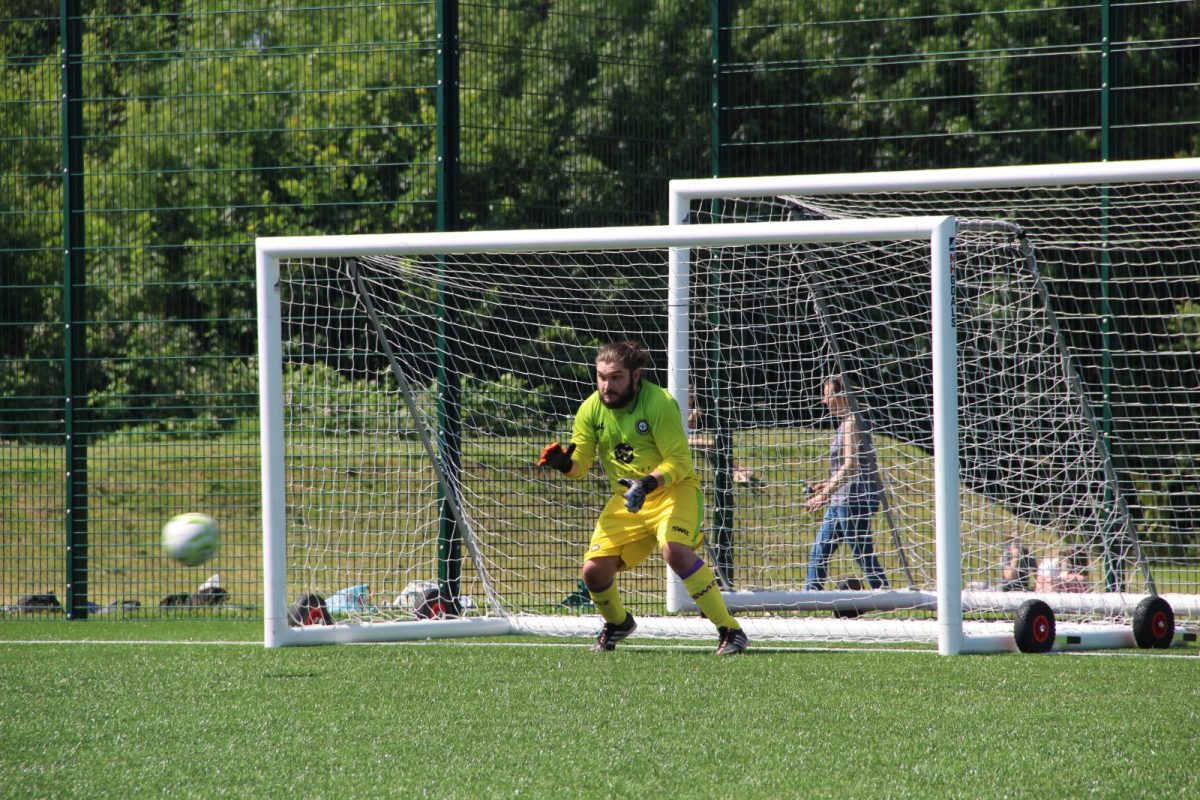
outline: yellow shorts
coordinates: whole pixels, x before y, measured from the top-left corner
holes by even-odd
[[[624,568],[633,567],[643,561],[656,547],[660,549],[668,542],[678,542],[694,549],[699,547],[702,541],[701,526],[703,511],[702,491],[693,483],[684,483],[663,488],[648,495],[642,510],[634,515],[625,510],[623,495],[613,495],[606,504],[596,524],[585,560],[610,556],[620,556]]]

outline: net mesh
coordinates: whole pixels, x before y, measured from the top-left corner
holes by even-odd
[[[282,271],[289,492],[333,507],[332,514],[296,522],[307,502],[289,502],[289,588],[335,595],[345,588],[370,586],[370,618],[412,616],[404,588],[447,578],[438,548],[455,548],[449,570],[462,569],[461,591],[468,607],[483,608],[487,578],[494,584],[494,601],[513,613],[578,613],[591,610],[577,586],[579,563],[608,488],[598,469],[584,481],[567,482],[536,467],[541,448],[552,439],[568,441],[575,407],[594,388],[590,366],[599,342],[627,334],[661,345],[666,302],[663,252],[486,255],[443,259],[369,258],[284,263]],[[625,577],[631,608],[662,611],[662,568],[647,567]],[[421,426],[432,433],[436,462],[442,467],[477,550],[473,560],[420,437]],[[312,445],[306,459],[290,442],[293,438]],[[379,326],[371,324],[363,297],[377,312]],[[410,383],[414,417],[400,381]]]
[[[773,588],[804,585],[815,521],[804,505],[807,486],[825,480],[836,465],[827,461],[833,421],[817,403],[826,377],[839,374],[846,380],[854,416],[871,432],[884,500],[874,518],[873,546],[893,587],[935,590],[932,380],[928,256],[921,243],[796,246],[781,260],[774,278],[730,282],[717,275],[697,292],[699,305],[722,309],[694,323],[693,378],[697,396],[709,399],[713,412],[699,414],[697,442],[711,447],[710,460],[719,467],[721,449],[731,450],[730,479],[719,502],[734,510],[729,532],[732,569],[754,587]],[[968,610],[977,614],[1014,609],[1021,591],[1077,592],[1146,591],[1145,576],[1137,567],[1136,532],[1041,284],[1032,250],[1016,229],[1001,223],[962,224],[955,247],[955,320],[958,331],[958,381],[962,574]],[[844,541],[831,566],[833,579],[822,588],[865,587],[865,566],[851,556],[853,542]],[[1080,577],[1037,585],[1033,564],[1070,556]],[[1011,546],[1021,555],[1018,572],[1029,572],[1026,582],[1005,573],[1006,554]],[[781,206],[796,215],[812,215],[812,208],[792,201]]]
[[[337,616],[376,620],[422,616],[421,593],[437,586],[456,612],[514,614],[539,631],[579,633],[572,620],[595,617],[576,576],[607,487],[598,466],[581,482],[535,466],[545,442],[568,439],[574,410],[595,389],[592,365],[597,347],[613,339],[640,338],[658,358],[647,379],[665,385],[669,261],[663,249],[564,252],[291,260],[281,263],[289,593],[318,592]],[[690,248],[689,439],[706,496],[707,559],[744,602],[755,636],[857,638],[931,638],[931,628],[908,623],[931,618],[935,571],[929,262],[929,242],[866,241],[843,244]],[[955,262],[959,363],[963,589],[969,617],[986,621],[1011,612],[1024,590],[1109,598],[1147,590],[1134,526],[1039,276],[1038,252],[1012,223],[982,222],[960,226]],[[867,592],[853,542],[842,542],[828,563],[827,594],[804,592],[819,517],[805,508],[809,490],[832,470],[828,451],[836,422],[820,404],[823,382],[834,373],[846,378],[852,414],[872,435],[872,471],[883,489],[870,540],[891,591]],[[665,613],[663,566],[654,558],[620,577],[626,605],[658,635],[711,635],[711,626]],[[699,210],[694,221],[817,219],[860,212],[793,197],[713,204],[721,213]],[[1073,614],[1122,615],[1124,603],[1067,601],[1059,608]],[[755,602],[770,592],[799,592],[799,598]],[[1009,544],[1022,555],[1005,574]]]
[[[1127,506],[1114,526],[1068,527],[1067,543],[1032,554],[1052,572],[1060,550],[1086,545],[1075,559],[1087,562],[1091,585],[1099,589],[1145,590],[1145,581],[1136,581],[1109,560],[1129,547],[1117,532],[1129,526],[1123,515],[1131,515],[1143,557],[1152,566],[1155,586],[1173,602],[1177,614],[1196,615],[1200,585],[1195,576],[1196,549],[1193,482],[1200,425],[1196,413],[1195,376],[1200,370],[1200,348],[1195,347],[1196,283],[1200,278],[1200,230],[1193,213],[1200,196],[1200,181],[1182,177],[1170,180],[1103,184],[1097,182],[1045,187],[1004,187],[852,192],[797,190],[785,197],[719,198],[692,202],[690,221],[697,223],[787,219],[871,218],[882,214],[952,213],[960,219],[995,220],[1011,226],[1041,280],[1074,370],[1120,478],[1106,474],[1106,496],[1123,498]],[[1011,474],[1030,475],[1028,467],[1017,465]],[[1019,377],[1011,379],[1019,390],[1026,387]],[[922,178],[938,180],[939,173],[926,173]],[[959,357],[971,358],[969,343]]]

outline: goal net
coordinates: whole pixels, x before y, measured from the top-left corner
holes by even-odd
[[[773,220],[841,220],[895,214],[949,213],[956,216],[954,315],[960,498],[957,592],[965,625],[1018,615],[1017,642],[993,638],[976,646],[1049,648],[1054,639],[1020,626],[1041,621],[1032,599],[1058,621],[1060,645],[1169,642],[1172,616],[1200,614],[1196,584],[1185,577],[1195,555],[1166,538],[1136,494],[1149,475],[1192,463],[1197,448],[1194,374],[1174,356],[1147,358],[1142,351],[1196,350],[1169,317],[1190,312],[1168,307],[1200,274],[1200,230],[1193,211],[1200,192],[1200,159],[1150,162],[672,182],[672,222],[687,224]],[[927,330],[915,303],[925,303],[924,278],[895,267],[891,255],[868,243],[849,252],[810,244],[794,248],[794,294],[783,302],[806,311],[778,330],[762,324],[782,299],[757,285],[712,280],[695,307],[719,309],[693,324],[692,348],[714,354],[693,367],[690,379],[713,408],[698,439],[714,447],[716,506],[728,508],[727,567],[756,590],[727,593],[730,606],[748,608],[830,607],[850,614],[880,608],[877,596],[795,592],[745,530],[746,508],[759,481],[782,499],[763,516],[769,529],[811,527],[801,500],[810,472],[800,461],[790,470],[774,460],[738,464],[738,453],[769,453],[777,430],[796,419],[796,364],[813,368],[799,394],[816,399],[823,376],[842,373],[857,387],[856,412],[874,430],[884,498],[873,536],[893,586],[922,589],[937,584],[931,568],[940,551],[924,528],[933,424],[928,393],[917,388],[931,383]],[[839,569],[841,588],[864,586],[864,569],[847,556]],[[1141,389],[1153,397],[1115,399]],[[1122,471],[1113,460],[1114,440],[1122,455]],[[1143,536],[1144,527],[1158,527],[1153,542]],[[677,591],[675,609],[690,606]],[[1144,335],[1132,348],[1130,330]]]
[[[1042,278],[1046,255],[1071,248],[1043,234],[1038,216],[1014,205],[1020,190],[990,198],[955,190],[895,203],[886,192],[833,194],[772,187],[722,195],[692,185],[672,203],[681,225],[653,228],[264,239],[258,242],[267,644],[277,645],[520,632],[590,636],[601,624],[578,580],[580,561],[609,488],[597,465],[584,481],[566,481],[535,466],[545,443],[569,438],[574,410],[594,389],[593,362],[598,345],[637,337],[656,355],[648,379],[666,386],[680,403],[705,495],[706,552],[751,640],[938,641],[942,652],[1032,647],[1130,644],[1130,616],[1144,599],[1161,599],[1122,480],[1105,445],[1106,419],[1097,415]],[[808,576],[821,515],[806,510],[807,489],[827,477],[834,422],[819,400],[830,375],[844,378],[852,415],[872,433],[871,473],[882,489],[869,536],[887,585],[871,587],[849,541],[834,550],[819,588]],[[639,635],[712,638],[714,633],[654,557],[619,577],[625,603],[639,619]],[[1104,254],[1135,245],[1116,210],[1160,208],[1182,199],[1172,185],[1104,198],[1105,238],[1076,250]],[[1071,201],[1047,192],[1029,205],[1081,239],[1099,189]],[[303,596],[320,596],[334,625],[308,625],[288,605]],[[1184,235],[1159,217],[1155,235]],[[1022,554],[1005,574],[1007,545]]]

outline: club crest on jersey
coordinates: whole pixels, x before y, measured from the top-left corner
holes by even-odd
[[[621,463],[628,464],[634,460],[634,450],[632,446],[627,443],[620,443],[614,450],[614,458]]]
[[[643,419],[639,419],[635,424],[636,431],[640,434],[646,434],[650,430],[650,426],[647,420]]]

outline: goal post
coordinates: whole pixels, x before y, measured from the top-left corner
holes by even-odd
[[[1005,413],[965,420],[963,493],[997,501],[1021,521],[1034,521],[1032,558],[1049,567],[1078,554],[1086,576],[1065,587],[1037,579],[1037,592],[996,591],[1001,532],[966,508],[960,553],[938,537],[936,598],[921,590],[906,597],[913,608],[936,602],[940,616],[960,617],[947,603],[960,602],[969,618],[984,620],[1013,615],[1032,600],[1048,604],[1067,622],[1056,646],[1079,646],[1085,637],[1097,646],[1131,645],[1145,608],[1156,608],[1159,633],[1172,612],[1193,616],[1200,612],[1196,585],[1159,592],[1126,497],[1127,487],[1114,468],[1110,444],[1121,422],[1109,399],[1118,378],[1111,354],[1121,305],[1118,292],[1138,281],[1197,280],[1200,243],[1194,212],[1200,197],[1200,158],[1152,161],[847,174],[675,180],[670,186],[669,213],[673,225],[782,219],[838,220],[894,214],[945,213],[956,216],[961,230],[975,229],[955,243],[958,284],[952,306],[968,357],[955,376],[971,416],[971,388],[982,383],[962,370],[1003,366],[997,358],[1010,346],[996,313],[1007,314],[995,300],[1002,290],[992,277],[975,277],[973,262],[1004,261],[1005,280],[1016,279],[1029,317],[1043,329],[1035,337],[1047,360],[1027,352],[1030,367],[1057,372],[1051,383],[1030,377],[1043,396],[1028,392],[1028,408],[1051,396],[1062,398],[1061,417],[1015,427],[1036,438],[1013,445],[1030,450],[1026,459],[1009,456],[1005,465],[986,453],[986,429],[999,436],[1021,408],[1006,408],[1002,398],[1027,389],[1012,383],[980,406]],[[887,608],[898,592],[804,592],[761,579],[754,548],[744,547],[735,569],[754,589],[725,592],[730,607],[784,611],[817,607],[851,613]],[[1070,337],[1080,342],[1098,327],[1101,356],[1085,351],[1092,383],[1084,385],[1042,274],[1046,267],[1061,286],[1098,285],[1100,317],[1071,319]],[[1181,460],[1193,457],[1197,444],[1189,435],[1196,422],[1167,412],[1152,422]],[[714,442],[757,440],[743,410],[718,407],[713,414]],[[1059,480],[1058,490],[1074,495],[1069,503],[1100,509],[1094,520],[1067,513],[1057,520],[1035,486]],[[1050,465],[1054,452],[1031,456],[1048,442],[1057,444],[1058,454],[1089,451],[1072,466]],[[963,649],[1020,646],[1010,638],[979,635],[962,645]],[[1017,479],[988,488],[998,468],[1017,470]],[[672,271],[688,273],[688,253],[682,249],[672,258]],[[672,609],[685,610],[691,605],[675,588],[668,589]],[[819,290],[806,287],[814,315],[824,317]],[[734,457],[729,450],[710,459],[728,473]],[[1178,570],[1165,547],[1158,548],[1160,566]],[[889,391],[887,378],[871,375],[877,395]],[[828,370],[841,371],[837,352],[824,354]],[[734,481],[719,475],[713,480],[716,496]],[[940,636],[942,652],[955,649],[951,634]],[[947,571],[946,559],[958,559],[957,581]],[[714,383],[726,380],[719,370],[711,370]],[[970,240],[977,233],[996,241]],[[756,302],[748,291],[739,302]],[[693,347],[706,347],[692,334]],[[992,461],[980,466],[976,455]],[[731,314],[728,331],[737,329]]]
[[[568,435],[569,412],[594,388],[588,367],[599,342],[632,333],[648,339],[663,334],[668,307],[686,303],[686,286],[668,285],[666,263],[669,248],[702,249],[716,257],[772,259],[796,245],[870,241],[911,242],[929,274],[948,276],[953,218],[931,215],[888,219],[466,233],[264,238],[257,241],[264,552],[265,641],[268,646],[530,632],[587,635],[600,625],[576,590],[577,606],[567,605],[592,521],[603,500],[602,490],[558,486],[531,466],[541,442]],[[437,489],[449,498],[469,556],[467,585],[449,588],[455,619],[421,619],[405,596],[407,585],[438,575]],[[455,359],[467,386],[461,409],[467,438],[447,443],[437,412],[436,366]],[[643,574],[643,605],[658,607],[661,619],[639,613],[643,631],[665,636],[702,636],[707,624],[663,613],[661,592]],[[290,625],[289,600],[309,593],[322,596],[334,612],[334,625]],[[473,461],[458,478],[442,469],[440,449],[449,447]],[[748,619],[746,627],[766,638],[790,636],[785,628]],[[668,370],[668,386],[686,408],[686,387]],[[550,357],[536,353],[540,339],[555,339]],[[523,524],[552,530],[530,532]]]

